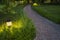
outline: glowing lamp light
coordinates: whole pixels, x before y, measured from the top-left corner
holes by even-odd
[[[7,27],[8,26],[12,26],[12,22],[11,21],[7,21],[9,22],[6,22]]]
[[[37,3],[33,3],[33,6],[38,6],[38,4]]]

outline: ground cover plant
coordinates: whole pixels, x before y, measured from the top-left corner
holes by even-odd
[[[2,6],[0,3],[0,40],[33,40],[35,36],[35,28],[31,20],[27,17],[23,11],[23,7],[25,6],[18,5],[14,6],[2,4]],[[8,23],[8,24],[7,25],[7,23]],[[9,27],[9,25],[10,25],[10,26]]]
[[[32,8],[36,11],[41,15],[49,19],[50,20],[51,20],[56,23],[60,24],[60,5],[41,5],[39,6],[33,6]]]

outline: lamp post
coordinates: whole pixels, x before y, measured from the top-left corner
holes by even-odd
[[[12,25],[12,21],[11,20],[7,20],[6,23],[7,30],[10,32],[10,29]]]

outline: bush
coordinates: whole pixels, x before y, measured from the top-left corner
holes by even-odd
[[[35,36],[35,28],[34,28],[34,25],[32,24],[31,20],[28,19],[25,19],[24,23],[22,20],[20,23],[19,22],[15,22],[19,24],[16,25],[16,24],[15,25],[14,24],[10,28],[0,28],[0,40],[33,40]],[[21,24],[21,22],[23,22],[23,24]],[[6,26],[2,26],[2,27],[6,27]],[[18,25],[18,26],[17,25]],[[21,26],[20,26],[21,25]],[[16,26],[16,27],[15,26]],[[20,27],[19,26],[20,26]]]
[[[21,6],[17,6],[10,8],[10,6],[8,11],[7,8],[5,12],[5,7],[3,11],[2,9],[2,13],[0,10],[0,40],[34,40],[35,34],[35,28],[31,20],[25,16],[24,12],[23,11],[23,6],[19,5]],[[7,24],[5,23],[10,22],[13,24],[9,26],[7,26]]]

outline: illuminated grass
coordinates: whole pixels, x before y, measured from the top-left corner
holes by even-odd
[[[17,6],[17,7],[10,9],[13,10],[14,12],[10,11],[9,13],[6,12],[6,14],[5,13],[0,13],[0,40],[34,40],[35,37],[35,28],[31,20],[25,16],[24,12],[23,12],[23,7],[22,6]],[[6,24],[7,21],[6,20],[8,20],[9,19],[12,22],[12,25],[11,26],[8,26]],[[15,12],[16,12],[16,13]]]

